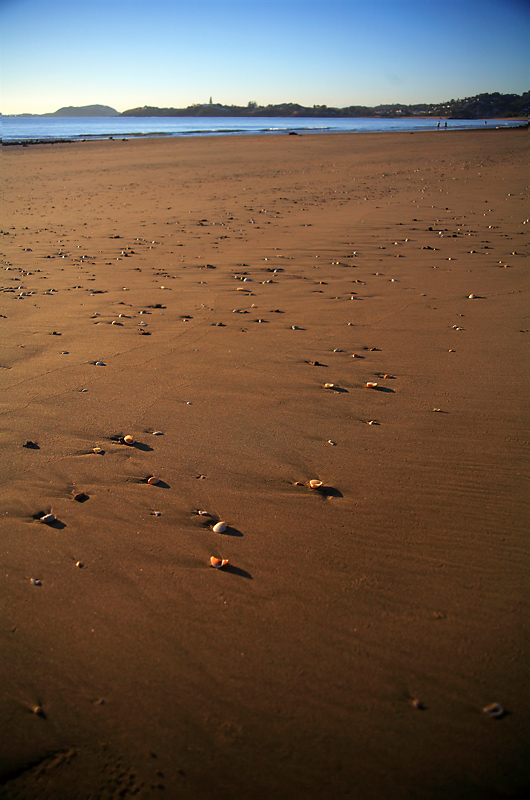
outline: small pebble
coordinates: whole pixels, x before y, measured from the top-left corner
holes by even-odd
[[[500,718],[506,714],[505,710],[502,705],[496,703],[492,703],[487,705],[482,709],[485,714],[491,717],[496,718]]]
[[[84,492],[78,492],[73,495],[73,499],[78,502],[82,503],[89,499],[89,496]]]

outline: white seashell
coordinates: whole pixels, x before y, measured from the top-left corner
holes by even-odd
[[[336,445],[336,442],[332,440],[328,440],[328,444],[332,445]]]
[[[309,481],[309,487],[312,489],[318,489],[322,487],[323,483],[323,482],[317,479],[313,479]]]
[[[335,384],[331,383],[325,383],[323,387],[323,388],[328,389],[333,389],[335,388]]]
[[[42,581],[39,579],[31,578],[30,581],[34,586],[42,586]],[[37,713],[36,711],[35,713]]]
[[[221,521],[219,522],[213,526],[213,532],[218,533],[222,533],[226,531],[227,530],[227,526],[225,522]]]
[[[163,435],[163,432],[158,430],[156,431],[154,431],[152,435],[159,436]]]
[[[77,561],[75,565],[77,568],[82,569],[84,567],[84,563],[80,561]]]
[[[135,443],[135,440],[133,436],[131,435],[126,435],[123,440],[126,444],[131,445]]]
[[[96,364],[94,365],[99,366],[106,366],[104,362],[100,361],[98,361],[94,363]]]
[[[151,485],[156,485],[160,483],[161,482],[159,478],[155,476],[151,476],[147,481],[148,484]]]
[[[158,517],[160,517],[162,514],[162,512],[158,511],[153,511],[152,510],[151,515]]]
[[[472,293],[468,297],[468,299],[476,299],[477,297],[478,296]]]
[[[51,524],[55,521],[55,517],[53,513],[49,513],[44,515],[40,518],[40,522],[47,524]]]
[[[366,388],[373,389],[377,388],[378,384],[374,382],[367,382],[366,384]]]

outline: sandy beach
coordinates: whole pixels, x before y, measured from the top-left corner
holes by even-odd
[[[529,784],[528,602],[529,190],[528,130],[158,139],[3,148],[2,156],[1,439],[2,632],[0,698],[0,797],[5,798],[315,798],[477,800],[522,797]],[[230,562],[214,570],[210,558]]]

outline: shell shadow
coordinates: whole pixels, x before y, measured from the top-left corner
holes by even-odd
[[[395,390],[394,390],[388,387],[378,386],[377,387],[373,387],[372,391],[373,390],[384,393],[395,393]]]
[[[61,530],[66,528],[66,524],[55,518],[53,522],[40,523],[50,528],[57,530]],[[42,510],[32,515],[32,519],[40,522],[43,516],[51,512],[48,510]]]
[[[337,488],[329,486],[323,486],[313,490],[322,496],[328,498],[334,497],[335,498],[342,498],[343,494]]]
[[[229,564],[224,567],[222,571],[241,577],[248,579],[253,580],[253,576],[247,571],[243,569],[230,564]]]
[[[40,446],[35,442],[29,440],[24,444],[22,446],[27,449],[38,450],[40,449]]]
[[[220,535],[226,536],[243,537],[243,533],[238,529],[235,528],[231,526],[227,526],[226,530]]]
[[[152,451],[155,449],[154,448],[144,443],[140,442],[135,442],[131,447],[138,450],[146,452]]]

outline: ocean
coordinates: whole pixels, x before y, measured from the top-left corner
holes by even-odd
[[[401,119],[357,118],[273,118],[221,117],[113,117],[97,118],[93,117],[73,118],[47,117],[3,117],[1,121],[3,143],[36,141],[79,140],[166,136],[194,136],[272,134],[295,132],[299,134],[310,133],[414,132],[437,129],[438,119],[405,118]],[[447,128],[452,130],[485,128],[485,120],[447,120]],[[491,128],[520,126],[522,121],[512,120],[487,120],[487,126]],[[443,119],[439,126],[444,129]]]

